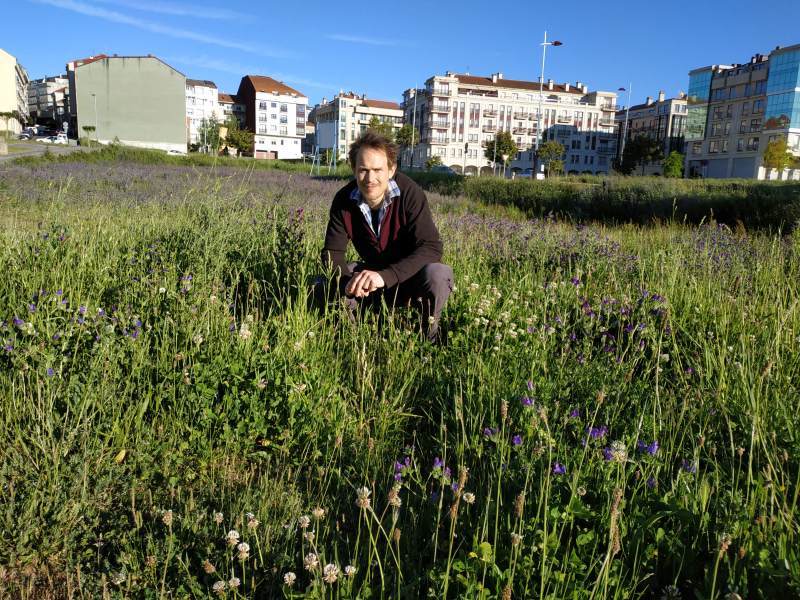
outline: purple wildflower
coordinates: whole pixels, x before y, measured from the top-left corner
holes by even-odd
[[[451,488],[454,493],[458,492],[459,488],[459,486],[457,482],[453,482],[451,485]]]
[[[604,425],[599,427],[588,427],[587,432],[591,438],[596,439],[602,439],[607,435],[608,431],[608,427]]]
[[[25,325],[25,321],[15,316],[13,320],[13,324],[18,327],[21,327]]]
[[[513,436],[512,441],[513,446],[517,446],[521,445],[523,441],[521,436],[518,434]]]
[[[681,468],[688,473],[692,474],[696,473],[697,468],[694,462],[686,459],[682,459]]]
[[[646,484],[649,489],[654,489],[656,485],[656,483],[655,479],[651,476],[647,480]]]
[[[442,460],[437,456],[434,460],[433,465],[433,469],[440,469],[444,467],[444,464]]]
[[[575,277],[572,277],[571,279],[571,283],[576,287],[578,287],[580,284],[581,283],[579,278]]]
[[[483,435],[488,438],[492,437],[493,436],[497,433],[497,429],[488,427],[485,427],[483,431]]]
[[[533,382],[530,380],[528,380],[527,383],[527,387],[529,391],[532,391],[534,386]]]
[[[58,289],[55,293],[56,296],[61,296],[63,295],[63,291],[62,289]]]
[[[14,349],[14,346],[10,344],[6,344],[5,346],[4,344],[4,349],[7,353],[11,353]]]
[[[35,303],[29,303],[27,307],[29,312],[31,313],[35,313],[37,308]]]
[[[581,415],[580,410],[581,409],[575,408],[570,413],[570,418],[580,418]]]
[[[613,455],[611,447],[607,447],[602,450],[603,456],[606,461],[610,461],[613,459]]]
[[[643,441],[639,440],[637,443],[637,449],[641,452],[645,452],[653,457],[657,454],[660,447],[658,441],[654,440],[648,444]]]
[[[79,314],[84,315],[85,315],[87,309],[86,306],[82,305],[78,307],[78,310]]]
[[[566,469],[564,465],[558,462],[554,462],[552,468],[552,470],[553,474],[558,475],[562,475],[566,474]]]
[[[47,368],[46,373],[48,377],[52,377],[54,374],[54,370],[51,368]]]
[[[528,396],[523,396],[520,400],[521,404],[526,407],[529,407],[533,405],[533,398],[532,398]]]
[[[450,468],[445,466],[443,469],[443,476],[447,479],[449,480],[450,479],[452,474]]]

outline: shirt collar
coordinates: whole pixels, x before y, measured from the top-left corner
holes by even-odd
[[[401,192],[399,187],[394,179],[390,179],[384,201],[383,206],[389,206],[393,200],[401,195]],[[350,194],[350,199],[359,204],[364,203],[361,193],[357,185]]]

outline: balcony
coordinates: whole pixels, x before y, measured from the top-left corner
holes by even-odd
[[[512,117],[516,120],[529,120],[534,118],[534,115],[530,113],[514,113]]]
[[[602,106],[601,104],[601,110],[604,111],[617,112],[617,107],[614,105],[607,105],[603,104]]]
[[[428,126],[435,129],[448,129],[450,125],[449,125],[448,121],[444,120],[431,120],[428,122]]]
[[[443,104],[433,103],[431,106],[431,112],[437,112],[442,113],[440,112],[448,113],[450,112],[450,108],[448,104]]]
[[[449,137],[431,137],[423,140],[424,143],[428,143],[432,145],[445,145],[449,143]]]
[[[513,129],[513,133],[517,135],[529,135],[529,129],[524,127],[516,127]]]
[[[432,95],[437,96],[450,96],[450,88],[434,87],[432,91]]]
[[[557,119],[557,123],[562,124],[571,124],[573,120],[573,116],[558,116]]]
[[[497,127],[495,126],[484,125],[481,130],[486,133],[493,133],[497,131]]]
[[[486,110],[486,108],[483,112],[483,116],[486,117],[496,117],[498,111],[494,110]]]
[[[602,126],[606,127],[610,127],[615,125],[615,121],[613,120],[608,120],[602,119],[599,121],[599,125]]]

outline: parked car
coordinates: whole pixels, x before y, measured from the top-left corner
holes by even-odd
[[[187,153],[184,151],[176,149],[170,149],[166,151],[168,155],[174,155],[185,156]]]
[[[28,140],[32,139],[33,135],[27,132],[23,132],[19,134],[18,133],[17,139],[20,140]]]
[[[441,173],[452,175],[458,175],[453,169],[448,166],[444,165],[438,165],[431,167],[430,172]]]
[[[62,133],[58,134],[49,136],[43,138],[39,138],[36,140],[46,143],[53,144],[66,145],[68,144],[68,140],[66,135]]]

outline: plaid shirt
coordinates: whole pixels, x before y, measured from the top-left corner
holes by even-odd
[[[363,198],[357,185],[350,195],[351,200],[356,202],[368,225],[378,239],[380,236],[381,224],[388,208],[395,199],[401,195],[400,189],[394,179],[389,179],[388,188],[384,199],[378,210],[378,231],[374,229],[371,216],[371,210],[367,202]]]

